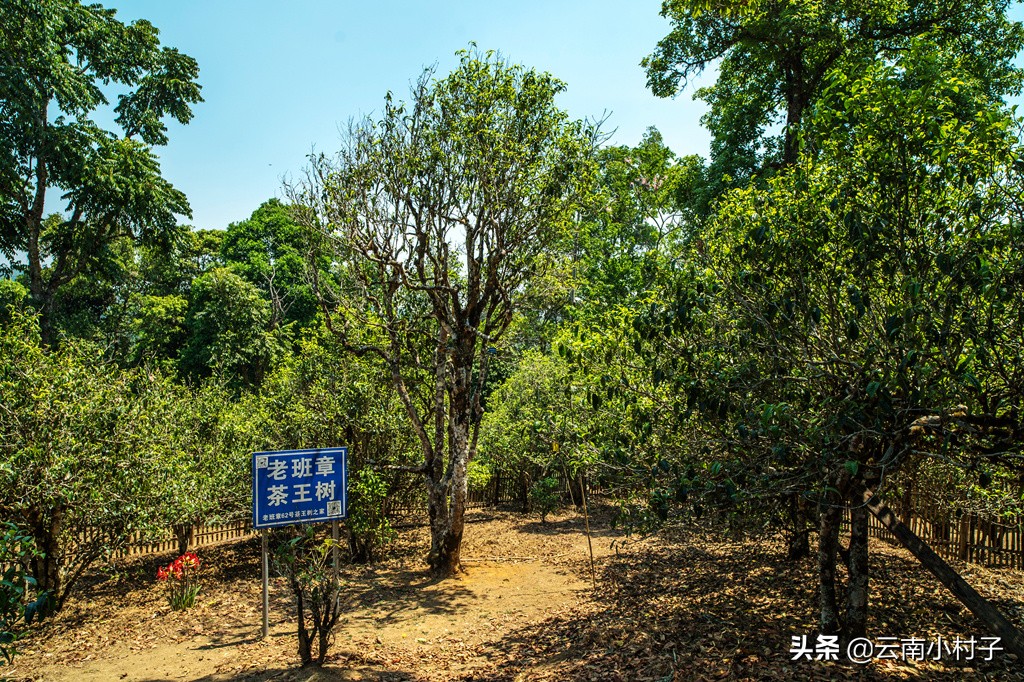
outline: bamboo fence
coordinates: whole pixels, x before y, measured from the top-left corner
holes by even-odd
[[[997,567],[1024,569],[1024,517],[1005,519],[973,512],[965,512],[920,498],[911,500],[905,499],[895,509],[903,522],[943,558]],[[518,508],[527,503],[528,489],[519,476],[496,474],[485,488],[468,492],[467,509],[478,509],[502,505],[512,505]],[[242,518],[229,524],[196,525],[189,548],[197,548],[252,535],[251,520]],[[135,536],[115,556],[119,558],[177,551],[178,541],[173,531],[169,529],[157,539]],[[403,505],[386,505],[382,512],[393,522],[422,521],[426,516],[426,495],[405,496]],[[895,545],[896,540],[876,518],[870,517],[869,535]],[[93,531],[86,529],[79,535],[84,541],[90,539]],[[843,524],[848,527],[848,516]]]
[[[1024,568],[1024,523],[1019,519],[1014,522],[999,521],[974,513],[957,513],[948,511],[942,516],[924,516],[916,514],[899,514],[903,523],[932,548],[939,555],[948,560],[956,560],[996,567]],[[872,515],[868,532],[871,536],[893,544],[898,543],[888,530]]]
[[[889,506],[906,526],[946,560],[961,561],[995,567],[1024,568],[1024,515],[1003,516],[966,509],[968,501],[951,502],[933,499],[926,494],[906,494]],[[889,531],[872,515],[869,519],[869,535],[892,544],[899,544]],[[1018,488],[1007,489],[1017,495],[1021,494]],[[844,517],[844,526],[848,527],[848,512]]]
[[[199,524],[194,527],[189,546],[190,550],[248,536],[252,534],[251,522],[248,518],[222,524]],[[154,554],[172,553],[178,550],[179,542],[173,530],[168,529],[156,538],[139,533],[132,535],[126,544],[112,554],[116,559]],[[85,528],[77,533],[79,547],[89,546],[98,539],[100,532],[93,528]]]

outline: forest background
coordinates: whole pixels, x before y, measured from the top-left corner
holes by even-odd
[[[499,472],[524,480],[541,500],[552,474],[606,490],[631,528],[651,528],[679,517],[706,517],[734,532],[784,532],[795,560],[818,544],[820,631],[862,635],[867,604],[867,492],[894,502],[911,490],[941,498],[953,508],[1014,520],[1020,516],[1024,397],[1024,282],[1020,123],[1006,101],[1021,93],[1022,27],[1007,18],[1008,3],[665,2],[669,31],[643,62],[652,95],[670,97],[713,66],[717,77],[700,90],[711,153],[677,157],[654,128],[635,146],[614,145],[593,121],[574,120],[555,102],[565,83],[476,46],[460,51],[449,75],[428,68],[405,93],[387,94],[379,112],[348,125],[337,154],[311,154],[306,169],[247,218],[219,231],[191,227],[187,198],[161,174],[157,151],[169,144],[168,120],[187,125],[202,96],[195,59],[163,45],[149,22],[121,23],[111,11],[63,0],[4,3],[0,104],[0,245],[9,265],[0,285],[0,511],[20,544],[33,544],[30,571],[52,610],[61,608],[86,570],[141,532],[154,534],[248,515],[251,451],[346,444],[351,447],[350,546],[352,560],[370,561],[392,535],[384,509],[405,495],[421,502],[431,518],[430,569],[441,577],[457,570],[467,492]],[[119,87],[112,124],[97,122],[111,82]],[[851,531],[844,548],[838,520],[848,508]],[[851,580],[837,583],[836,561],[846,561]]]

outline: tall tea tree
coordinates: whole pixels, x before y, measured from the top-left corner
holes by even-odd
[[[56,291],[106,258],[108,246],[124,234],[150,242],[164,241],[175,227],[177,214],[190,214],[185,196],[162,177],[153,147],[167,144],[166,116],[185,124],[192,118],[191,104],[201,101],[197,62],[174,49],[160,46],[157,29],[143,19],[126,25],[116,20],[114,11],[69,0],[7,0],[0,5],[0,250],[27,271],[31,299],[40,312],[44,344],[52,342],[51,311]],[[122,91],[114,108],[116,130],[106,130],[95,122],[94,115],[108,106],[107,86]]]
[[[305,183],[293,192],[303,219],[321,236],[323,245],[331,247],[344,283],[337,289],[319,288],[330,326],[353,354],[376,354],[384,361],[423,451],[423,464],[414,468],[425,476],[433,542],[428,560],[433,573],[442,577],[458,570],[467,490],[466,467],[475,453],[489,348],[505,332],[517,307],[524,282],[537,271],[540,255],[572,224],[592,188],[595,131],[581,121],[571,121],[553,100],[566,86],[550,75],[508,63],[500,55],[461,51],[458,69],[440,80],[428,68],[412,89],[410,103],[395,102],[389,93],[381,119],[352,123],[343,149],[334,157],[314,157]]]
[[[868,620],[868,522],[864,488],[882,492],[905,463],[926,457],[972,471],[998,465],[1019,467],[1024,433],[1024,368],[1019,331],[1024,314],[1021,286],[1020,148],[1014,121],[964,74],[922,45],[893,64],[876,63],[837,82],[813,120],[822,142],[817,155],[804,154],[794,166],[758,187],[729,192],[722,201],[712,225],[695,247],[677,297],[652,321],[664,322],[666,333],[654,341],[670,361],[658,367],[703,415],[699,429],[689,437],[736,458],[728,467],[754,502],[799,498],[818,507],[820,629],[824,633],[864,637]],[[1024,639],[988,606],[957,588],[953,592],[1003,639],[1008,651],[1024,650]],[[836,568],[842,507],[852,510],[846,596],[841,595]],[[950,575],[935,556],[917,555],[948,587]],[[682,316],[681,330],[668,325]]]

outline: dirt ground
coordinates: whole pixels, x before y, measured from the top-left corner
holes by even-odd
[[[345,570],[347,605],[327,667],[319,671],[298,669],[291,596],[282,578],[272,582],[271,637],[262,640],[258,542],[251,539],[202,549],[204,588],[196,607],[185,612],[170,612],[155,577],[156,567],[170,558],[156,555],[120,565],[113,575],[96,576],[56,619],[32,632],[6,675],[15,680],[164,682],[174,680],[230,681],[445,680],[779,680],[802,679],[914,680],[951,679],[1024,680],[1021,664],[1001,651],[990,661],[927,661],[877,660],[862,666],[821,661],[791,660],[791,638],[806,635],[814,641],[814,561],[784,562],[781,544],[770,540],[726,540],[699,529],[671,528],[648,538],[628,538],[597,517],[593,530],[597,583],[592,583],[582,516],[569,511],[542,525],[533,517],[488,511],[473,513],[463,545],[464,575],[438,583],[427,578],[422,557],[427,544],[426,528],[405,529],[391,559],[370,567],[352,566]],[[926,639],[986,636],[981,625],[905,552],[872,541],[871,636]],[[1024,625],[1024,572],[960,565],[963,576],[1020,626]]]

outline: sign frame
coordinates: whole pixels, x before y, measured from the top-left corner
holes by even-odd
[[[273,528],[308,523],[336,522],[348,517],[348,497],[347,493],[348,475],[348,446],[337,447],[253,452],[251,461],[252,483],[252,520],[254,529]],[[340,484],[340,500],[330,500],[329,502],[341,501],[340,513],[302,516],[294,516],[266,521],[261,521],[261,515],[268,511],[261,507],[261,500],[259,483],[260,479],[258,471],[265,468],[270,457],[283,458],[290,462],[308,456],[315,457],[322,454],[340,455],[341,470],[339,479],[336,475],[330,479],[337,485]],[[289,512],[296,511],[290,506],[277,509]],[[296,481],[295,477],[281,479],[289,482]],[[268,458],[260,467],[260,458]]]

